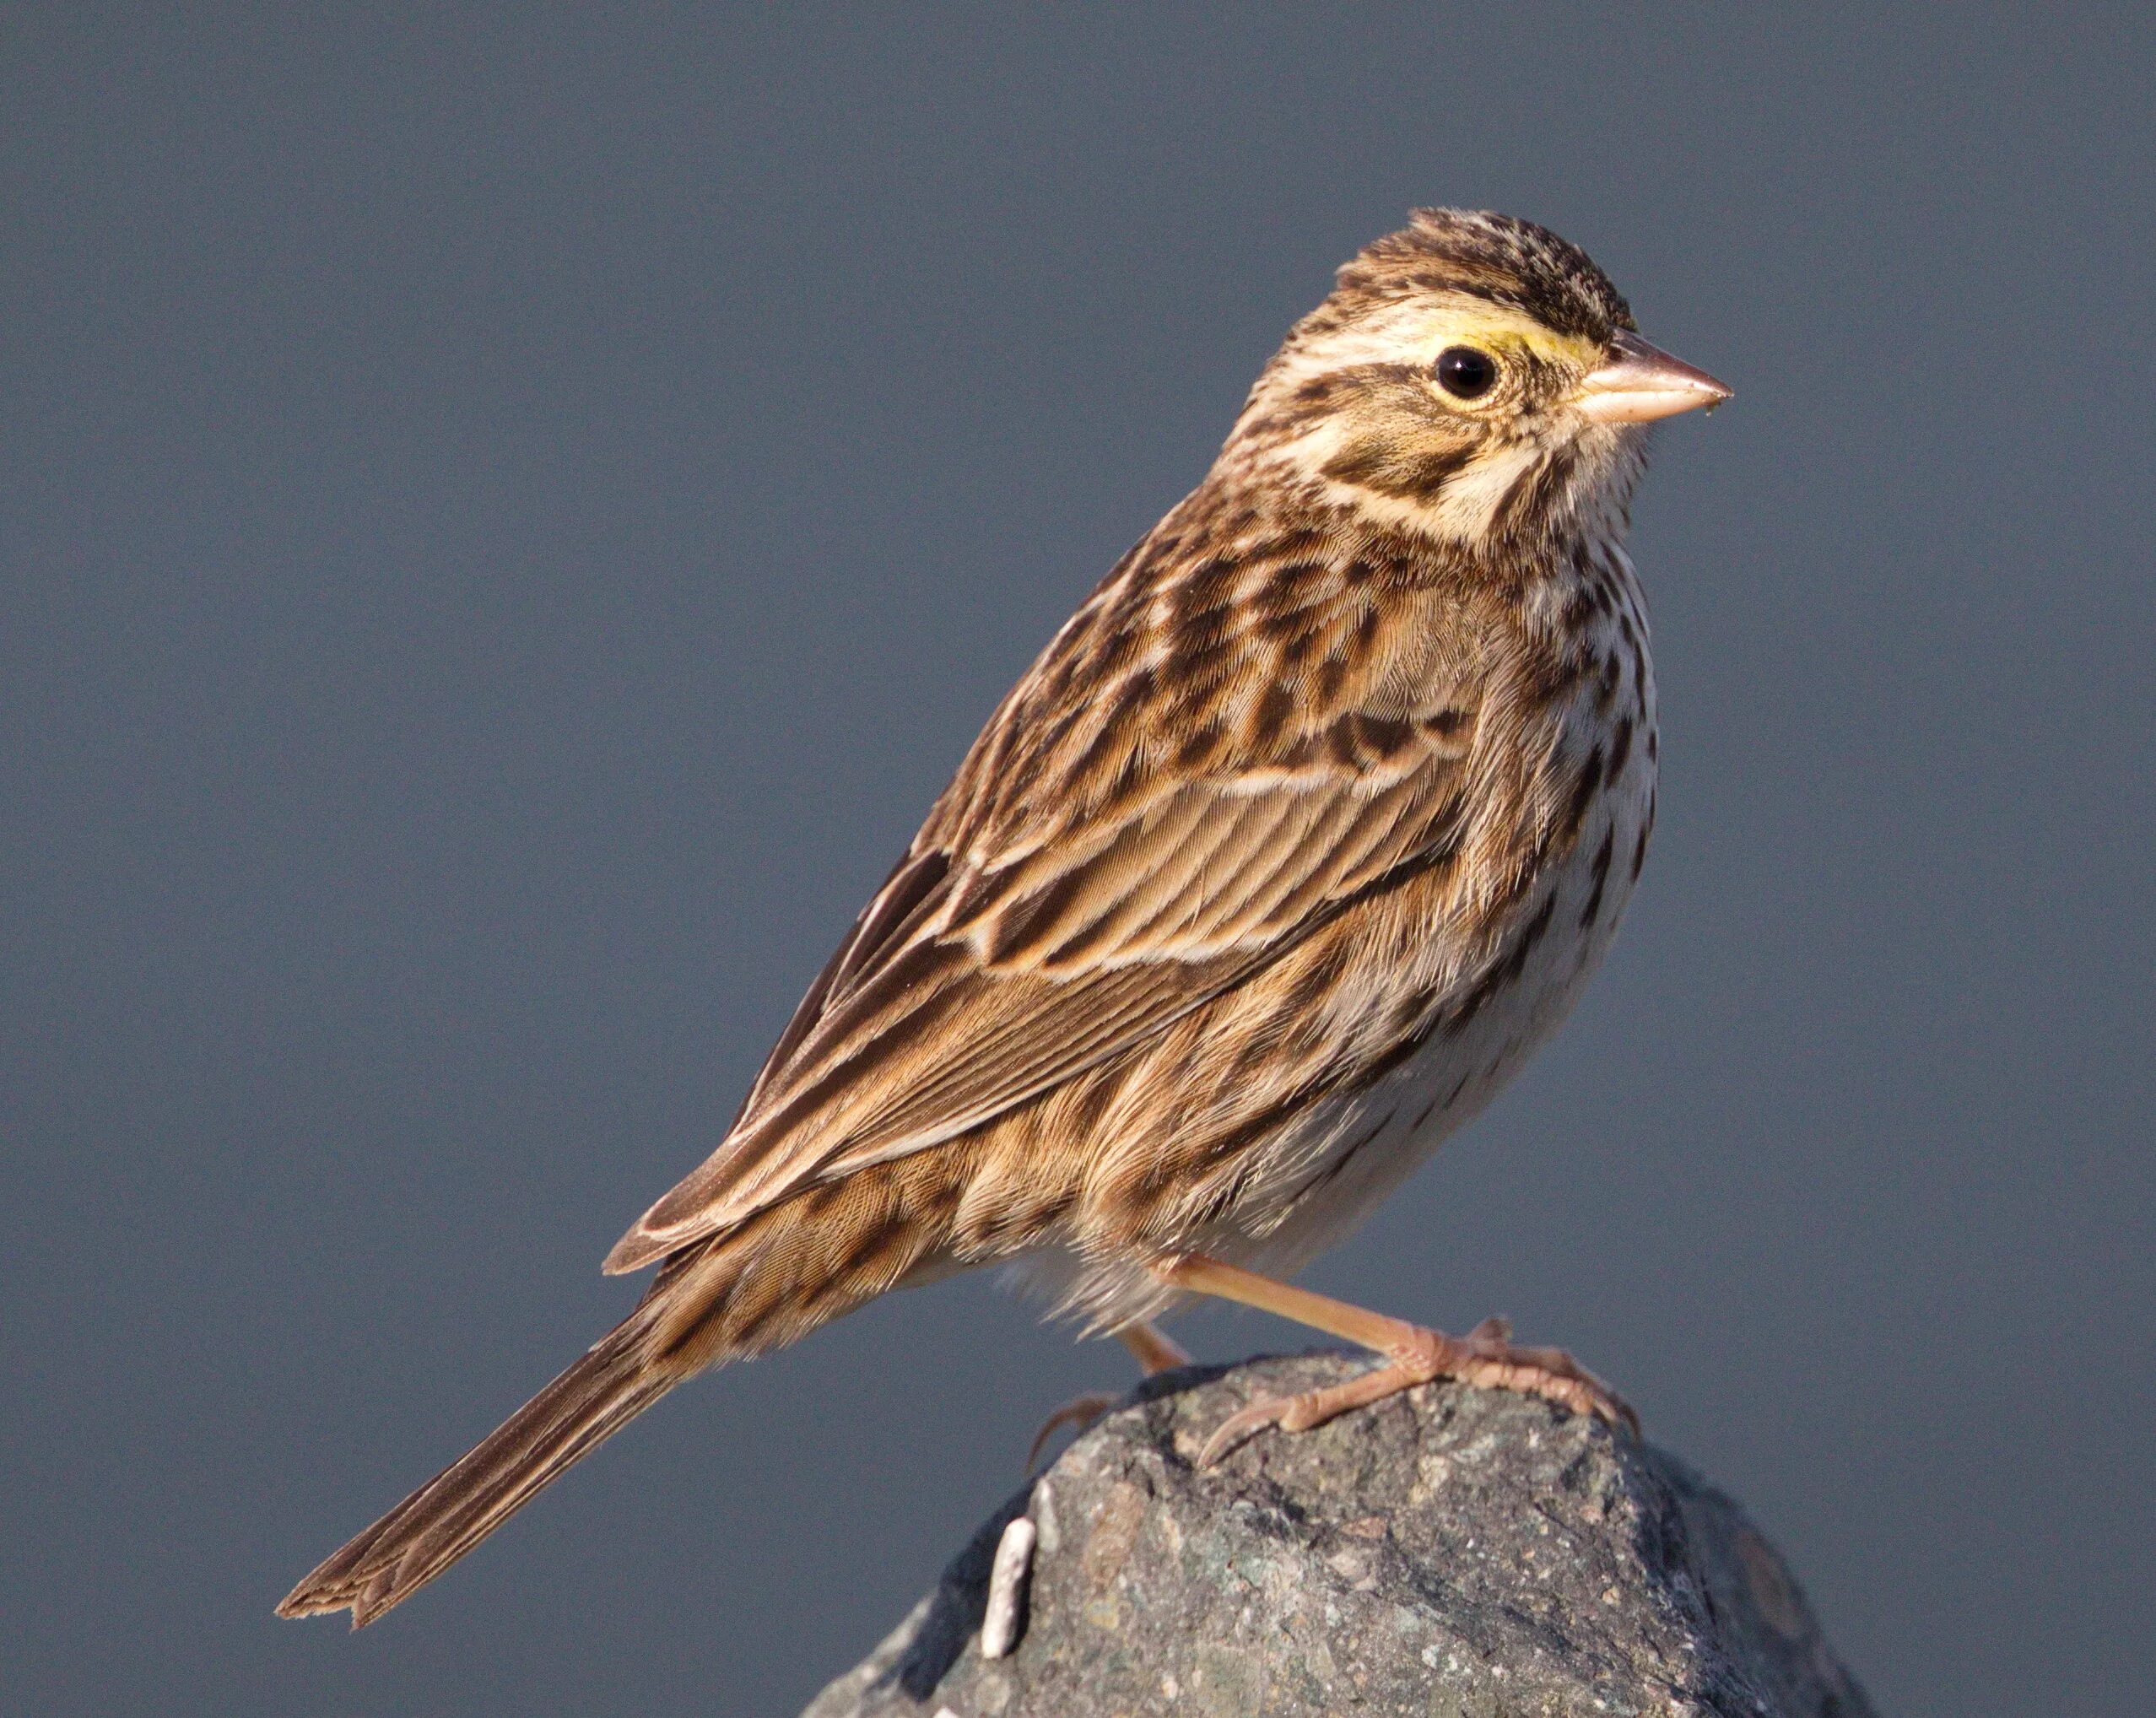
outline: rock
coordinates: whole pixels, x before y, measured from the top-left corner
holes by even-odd
[[[1263,1432],[1207,1472],[1191,1465],[1207,1433],[1254,1396],[1282,1394],[1353,1375],[1367,1358],[1317,1354],[1167,1374],[1148,1383],[986,1522],[932,1591],[861,1666],[824,1690],[802,1718],[1110,1718],[1174,1711],[1229,1718],[1343,1713],[1468,1718],[1563,1714],[1871,1718],[1871,1704],[1834,1656],[1782,1560],[1735,1505],[1671,1456],[1534,1399],[1450,1385],[1425,1387],[1298,1436]],[[1022,1630],[1008,1656],[984,1661],[978,1642],[992,1562],[1006,1524],[1023,1512],[1038,1528]]]

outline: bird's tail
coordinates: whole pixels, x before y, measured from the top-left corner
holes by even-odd
[[[711,1366],[780,1347],[905,1281],[925,1280],[941,1270],[963,1177],[938,1153],[922,1152],[802,1193],[669,1257],[635,1310],[488,1438],[311,1572],[277,1607],[281,1616],[300,1617],[349,1608],[356,1628],[373,1621],[448,1569],[558,1476],[685,1379]]]
[[[350,1608],[354,1629],[371,1622],[447,1569],[554,1479],[681,1381],[694,1369],[669,1364],[652,1353],[649,1301],[584,1354],[471,1451],[338,1551],[305,1577],[277,1607],[288,1618]]]

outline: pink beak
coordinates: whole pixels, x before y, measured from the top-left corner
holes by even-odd
[[[1711,408],[1731,397],[1733,391],[1709,374],[1679,360],[1629,332],[1618,333],[1611,343],[1609,359],[1584,377],[1575,401],[1576,409],[1589,420],[1602,424],[1645,423],[1703,407]]]

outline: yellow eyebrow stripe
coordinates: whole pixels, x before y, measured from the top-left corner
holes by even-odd
[[[1601,355],[1592,341],[1552,331],[1524,313],[1467,294],[1445,294],[1430,301],[1416,319],[1415,339],[1431,355],[1452,344],[1484,345],[1492,348],[1525,347],[1537,357],[1556,363],[1591,366]]]

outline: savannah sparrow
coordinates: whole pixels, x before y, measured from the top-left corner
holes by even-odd
[[[1345,1233],[1494,1094],[1560,1020],[1608,943],[1643,862],[1654,816],[1657,738],[1643,598],[1622,543],[1650,420],[1723,400],[1726,388],[1641,340],[1625,301],[1584,252],[1543,228],[1494,213],[1432,210],[1360,252],[1262,372],[1210,473],[1113,569],[1000,705],[904,856],[799,1005],[719,1149],[637,1221],[605,1261],[612,1272],[659,1267],[637,1309],[485,1441],[307,1575],[279,1608],[292,1617],[349,1607],[363,1625],[430,1581],[571,1463],[692,1374],[783,1344],[889,1290],[999,1261],[1091,1329],[1122,1333],[1148,1366],[1177,1356],[1144,1322],[1196,1292],[1243,1301],[1352,1340],[1385,1358],[1349,1385],[1246,1409],[1217,1433],[1209,1455],[1268,1424],[1293,1430],[1440,1375],[1540,1393],[1575,1411],[1629,1420],[1616,1396],[1559,1350],[1516,1348],[1497,1321],[1456,1339],[1280,1282]]]

